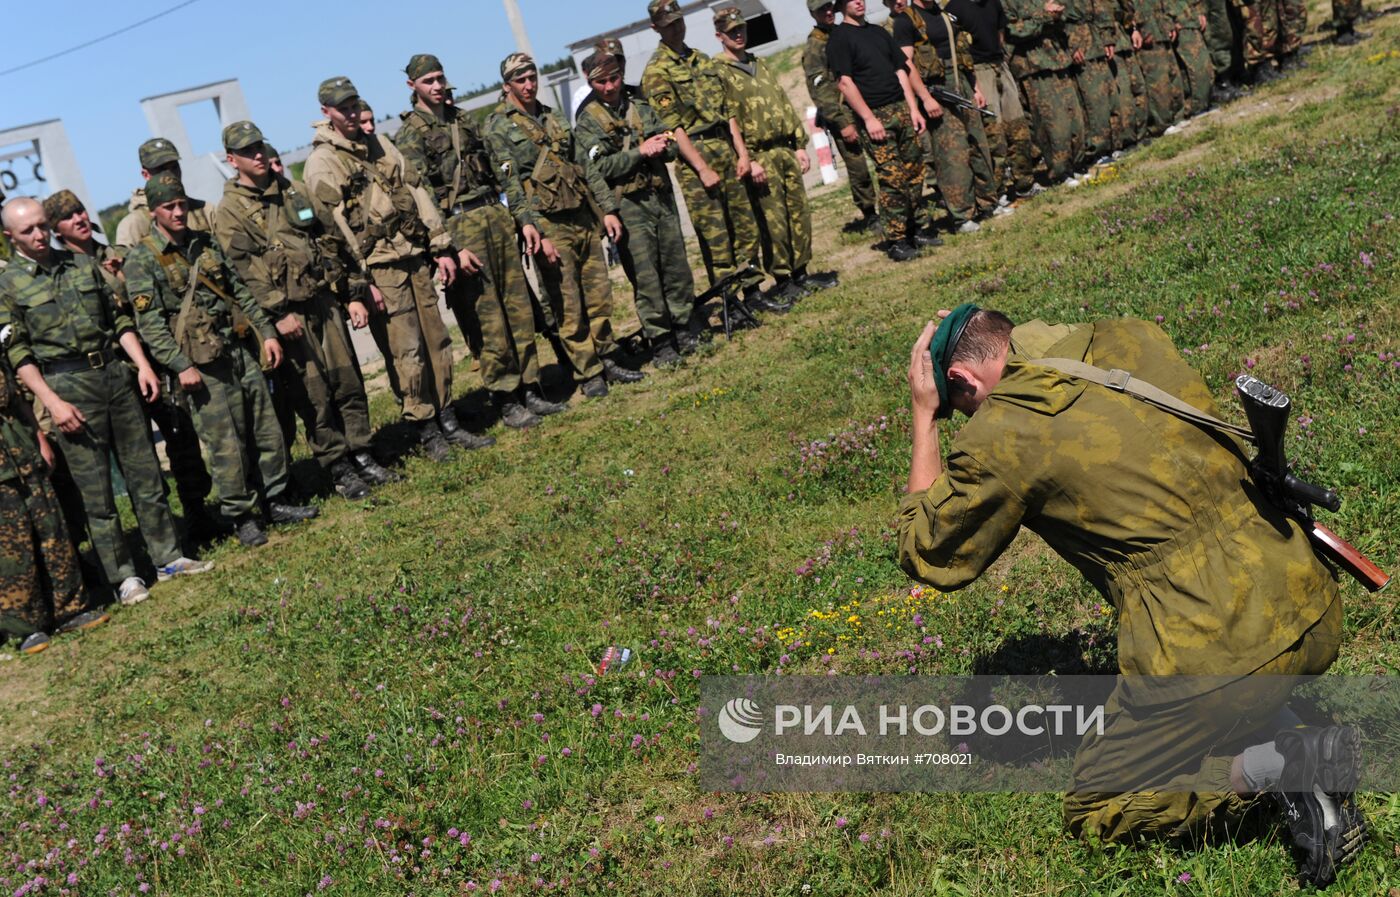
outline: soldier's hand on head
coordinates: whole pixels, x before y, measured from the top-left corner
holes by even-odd
[[[369,319],[368,309],[364,303],[359,301],[352,301],[347,304],[347,313],[352,328],[357,330],[362,329],[367,326]]]
[[[604,215],[603,222],[604,228],[610,240],[616,245],[620,242],[623,234],[623,225],[619,216],[614,213],[609,213]]]
[[[766,184],[767,180],[766,170],[758,162],[751,162],[749,169],[749,176],[753,183],[757,185],[761,185]]]
[[[386,306],[382,293],[377,286],[371,284],[369,287],[372,301],[377,311],[382,313],[386,311]]]
[[[47,407],[55,424],[64,434],[75,434],[81,431],[86,421],[85,416],[77,407],[59,398],[55,398],[54,404]]]
[[[536,254],[540,251],[542,238],[537,228],[531,224],[527,224],[521,227],[521,235],[524,239],[525,243],[525,251],[526,255],[532,256]]]
[[[177,374],[180,385],[184,392],[191,393],[197,392],[204,387],[202,376],[196,367],[192,366]]]
[[[810,171],[811,164],[810,159],[805,149],[797,149],[796,156],[801,170],[804,174]]]
[[[853,123],[843,127],[840,131],[840,136],[848,145],[857,145],[859,142],[859,128]]]
[[[917,419],[933,420],[939,407],[939,397],[929,347],[938,325],[933,321],[929,321],[912,347],[908,377],[914,416]]]
[[[864,120],[865,130],[871,141],[877,143],[883,143],[887,136],[883,123],[877,118],[873,116]]]
[[[279,367],[283,360],[284,354],[279,340],[276,337],[263,340],[263,348],[272,369]]]
[[[702,185],[707,191],[712,190],[720,183],[720,177],[710,166],[705,166],[699,170],[698,175],[701,181]]]
[[[160,397],[161,390],[160,379],[148,363],[137,369],[137,375],[138,389],[144,400],[149,404],[156,402]]]
[[[541,238],[540,243],[540,249],[547,263],[556,266],[559,264],[560,256],[554,244],[547,238]]]
[[[463,249],[458,252],[457,257],[458,263],[462,272],[469,275],[474,275],[481,271],[483,264],[479,258],[473,252],[468,249]]]
[[[283,336],[293,339],[300,339],[304,334],[303,322],[299,316],[293,312],[289,313],[278,319],[275,324],[276,330]]]

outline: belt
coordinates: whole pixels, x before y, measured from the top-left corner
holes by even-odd
[[[454,217],[485,206],[498,204],[499,200],[498,196],[489,193],[475,199],[456,203],[447,213],[449,218]]]
[[[777,148],[784,148],[792,150],[797,149],[796,141],[789,136],[767,141],[757,142],[748,146],[749,149],[755,151],[765,151]]]
[[[45,375],[66,373],[85,370],[99,370],[115,360],[116,356],[109,348],[82,355],[54,360],[40,364],[41,373]]]
[[[701,130],[692,133],[688,131],[688,135],[692,140],[715,139],[729,138],[730,134],[727,122],[713,124]]]

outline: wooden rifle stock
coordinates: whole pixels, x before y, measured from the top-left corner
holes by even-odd
[[[1309,533],[1310,539],[1317,550],[1348,573],[1371,592],[1378,592],[1388,585],[1390,577],[1373,562],[1362,554],[1354,547],[1324,525],[1313,521]]]

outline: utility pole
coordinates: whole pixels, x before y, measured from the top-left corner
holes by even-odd
[[[504,0],[505,11],[511,27],[518,51],[526,54],[534,58],[534,53],[531,46],[517,0]]]

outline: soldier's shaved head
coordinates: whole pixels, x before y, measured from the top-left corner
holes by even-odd
[[[0,213],[0,221],[3,225],[4,232],[15,248],[28,257],[36,260],[45,258],[51,252],[49,241],[51,233],[43,207],[38,201],[30,197],[21,197],[7,202]]]

